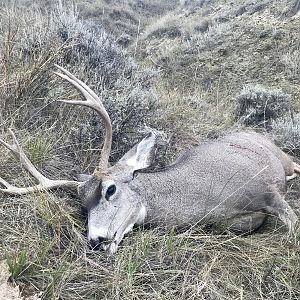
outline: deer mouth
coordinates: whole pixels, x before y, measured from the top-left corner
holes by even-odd
[[[117,250],[118,246],[118,244],[117,240],[108,240],[100,241],[100,239],[97,240],[99,241],[91,240],[90,241],[91,249],[93,250],[100,251],[104,251],[108,252],[112,254],[115,254]]]
[[[120,239],[117,238],[117,232],[116,232],[111,239],[103,238],[104,237],[99,237],[96,239],[90,239],[90,243],[92,250],[99,250],[106,251],[112,254],[116,253],[118,246],[121,241],[124,235],[123,233],[121,236],[122,238]]]
[[[118,244],[116,240],[112,241],[111,242],[102,244],[102,246],[103,250],[109,252],[111,254],[115,254],[117,250],[118,246]]]
[[[134,224],[130,224],[130,225],[126,227],[124,231],[117,231],[114,235],[112,240],[108,240],[102,243],[102,248],[104,251],[108,251],[111,254],[115,254],[117,251],[119,245],[122,241],[124,237],[128,232],[132,231]]]
[[[105,230],[97,228],[92,227],[89,229],[93,229],[89,232],[91,233],[94,229],[93,234],[89,234],[90,243],[91,243],[93,249],[96,250],[103,250],[108,252],[111,254],[115,254],[117,250],[119,245],[123,239],[126,234],[132,231],[134,224],[139,224],[140,219],[141,219],[139,214],[138,218],[131,218],[133,217],[128,218],[127,222],[123,222],[123,223],[117,230],[113,235],[108,232]],[[107,236],[105,237],[101,237],[98,235]],[[144,212],[143,215],[144,217]]]

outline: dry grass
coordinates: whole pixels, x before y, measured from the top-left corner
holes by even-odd
[[[63,196],[43,194],[28,198],[7,199],[1,203],[0,217],[3,255],[9,265],[13,281],[20,285],[24,295],[34,294],[42,290],[44,299],[172,299],[297,299],[300,294],[298,282],[300,274],[299,250],[286,240],[284,230],[280,230],[280,223],[276,230],[272,229],[246,237],[235,236],[229,234],[221,235],[204,232],[199,229],[180,232],[165,229],[137,230],[127,238],[115,256],[110,256],[106,253],[90,250],[82,233],[84,229],[84,220],[79,214],[79,208]]]
[[[237,126],[234,119],[234,99],[246,83],[257,83],[278,88],[291,95],[294,109],[299,108],[299,82],[296,78],[299,72],[297,56],[299,49],[299,18],[285,19],[281,13],[286,3],[282,1],[266,1],[266,9],[259,8],[253,1],[239,1],[233,7],[223,0],[213,1],[208,5],[205,1],[186,2],[184,13],[176,10],[175,0],[161,5],[159,1],[122,1],[118,10],[116,3],[87,1],[81,2],[79,12],[88,19],[100,20],[107,29],[114,27],[117,40],[122,29],[133,38],[127,52],[118,45],[95,25],[79,18],[76,10],[64,9],[47,14],[46,6],[53,7],[53,3],[43,1],[44,8],[24,10],[20,4],[30,5],[29,1],[19,0],[14,9],[2,6],[0,12],[0,125],[1,137],[9,140],[5,128],[12,126],[27,153],[42,172],[52,178],[70,178],[77,173],[93,169],[98,157],[102,128],[94,114],[87,111],[56,104],[54,99],[73,98],[78,96],[72,89],[51,75],[53,63],[60,63],[67,67],[102,96],[112,117],[115,130],[113,160],[117,159],[138,139],[143,135],[144,123],[166,133],[169,140],[161,146],[158,162],[161,166],[174,159],[178,153],[196,143],[218,135]],[[10,197],[0,194],[0,261],[4,259],[9,267],[10,281],[20,287],[23,296],[40,295],[42,299],[232,299],[300,299],[300,251],[287,238],[286,228],[275,219],[255,234],[247,236],[236,236],[229,233],[214,232],[206,228],[195,228],[184,231],[163,228],[137,229],[125,239],[116,255],[91,250],[86,239],[86,215],[76,195],[59,190],[51,193],[38,193],[24,197]],[[1,146],[0,151],[0,176],[20,186],[32,184],[32,180]],[[277,131],[283,134],[285,146],[292,141],[291,135],[299,126],[289,120],[277,121]],[[288,198],[299,213],[299,180],[290,187]],[[199,22],[207,22],[208,29],[199,30]],[[122,17],[117,26],[115,21],[118,15]],[[150,65],[157,70],[141,68]],[[300,149],[288,149],[297,154]],[[143,34],[137,38],[138,29]],[[128,27],[122,27],[130,19]],[[288,51],[289,45],[297,45]]]
[[[299,47],[299,17],[292,18],[285,18],[283,12],[288,9],[289,5],[288,1],[265,1],[264,3],[240,0],[233,5],[225,1],[215,1],[208,5],[188,8],[183,12],[173,11],[163,17],[159,17],[143,31],[138,42],[138,56],[144,65],[154,65],[160,68],[165,84],[165,89],[176,87],[177,91],[190,93],[209,92],[211,101],[218,98],[229,104],[246,83],[259,84],[271,87],[280,88],[299,99],[299,83],[297,79],[297,59],[296,55]],[[171,33],[174,27],[182,32],[174,38]],[[204,23],[208,28],[199,30]],[[237,13],[244,6],[244,13]],[[169,28],[170,34],[166,34]]]

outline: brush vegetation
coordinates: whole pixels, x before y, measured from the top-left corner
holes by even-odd
[[[80,97],[74,89],[53,74],[55,63],[65,67],[90,86],[102,99],[111,117],[114,130],[111,163],[116,161],[153,127],[160,132],[161,138],[154,168],[160,168],[173,161],[179,153],[198,143],[237,129],[254,128],[268,133],[288,153],[300,159],[300,70],[299,1],[277,0],[253,1],[239,0],[233,5],[224,0],[205,1],[149,1],[145,0],[111,1],[74,1],[73,5],[47,0],[34,4],[30,1],[18,0],[13,5],[0,0],[0,137],[7,141],[11,141],[6,129],[12,128],[26,153],[43,174],[53,179],[72,179],[76,174],[91,172],[97,164],[102,141],[103,126],[97,115],[88,109],[60,104],[55,100]],[[11,288],[18,286],[22,297],[38,297],[42,299],[291,299],[300,299],[300,250],[287,239],[286,227],[274,218],[254,235],[239,236],[224,232],[216,232],[210,228],[193,228],[185,230],[158,228],[138,228],[126,238],[115,256],[90,249],[86,239],[86,213],[77,195],[67,191],[58,190],[19,197],[11,197],[0,193],[0,261],[5,261]],[[11,156],[6,149],[0,146],[0,176],[19,187],[33,185],[33,180]],[[300,184],[297,178],[289,187],[287,199],[299,216],[300,210]]]

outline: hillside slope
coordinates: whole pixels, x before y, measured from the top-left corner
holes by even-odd
[[[211,1],[210,5],[188,7],[170,12],[163,17],[159,17],[144,29],[138,40],[138,56],[143,64],[154,65],[161,69],[167,87],[180,90],[184,93],[209,92],[212,101],[218,97],[221,103],[232,99],[246,83],[258,83],[271,87],[281,88],[295,96],[295,105],[299,110],[299,94],[300,36],[299,32],[300,18],[299,13],[293,16],[286,16],[289,1],[235,1],[234,4],[227,1]]]

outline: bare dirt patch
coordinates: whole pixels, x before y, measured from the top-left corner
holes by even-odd
[[[10,283],[8,281],[10,274],[9,269],[7,263],[3,260],[4,261],[0,261],[0,300],[36,300],[40,299],[35,295],[28,298],[21,297],[20,293],[19,288],[18,286],[14,286]]]

